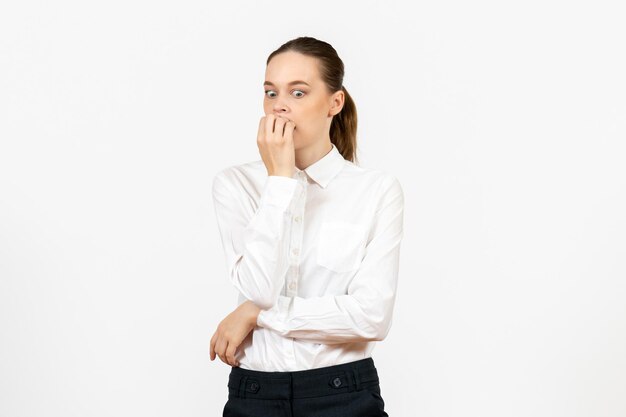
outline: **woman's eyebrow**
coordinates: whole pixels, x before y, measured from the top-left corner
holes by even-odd
[[[288,85],[302,84],[306,85],[310,87],[310,85],[304,81],[300,80],[294,80],[296,81],[292,81],[287,84]],[[271,82],[269,81],[265,81],[263,85],[266,86],[276,86]]]

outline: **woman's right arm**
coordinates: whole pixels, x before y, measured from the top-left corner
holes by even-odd
[[[269,309],[275,304],[284,283],[284,277],[288,267],[288,235],[293,206],[303,189],[296,179],[277,175],[268,175],[260,199],[259,206],[252,216],[246,214],[240,199],[244,197],[241,186],[237,187],[230,180],[228,169],[217,174],[213,181],[212,192],[215,212],[225,255],[227,272],[229,280],[242,295],[262,309]]]
[[[288,267],[287,258],[288,242],[286,238],[290,225],[291,213],[296,198],[304,191],[296,179],[292,178],[295,166],[295,154],[293,140],[294,122],[272,114],[260,118],[257,136],[257,145],[268,174],[260,199],[259,206],[251,218],[243,208],[241,202],[245,192],[237,183],[229,168],[222,171],[214,178],[212,190],[214,205],[226,259],[229,280],[245,297],[261,308],[268,309],[274,306],[282,289],[285,274]]]

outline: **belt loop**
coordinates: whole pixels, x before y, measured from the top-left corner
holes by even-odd
[[[240,379],[239,390],[239,397],[241,398],[245,398],[245,389],[248,377],[247,375],[245,376],[244,376]]]
[[[356,389],[358,392],[361,388],[361,384],[359,372],[357,367],[353,368],[354,377],[355,381]]]
[[[347,369],[343,371],[344,375],[345,382],[347,386],[347,392],[351,392],[354,391],[353,377],[352,372],[348,369]]]

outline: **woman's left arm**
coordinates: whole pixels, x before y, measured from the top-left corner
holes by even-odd
[[[400,245],[403,235],[404,195],[400,184],[395,177],[384,193],[376,217],[373,237],[366,247],[366,252],[359,269],[351,281],[346,294],[303,298],[280,295],[277,303],[269,309],[260,311],[256,320],[259,326],[271,329],[283,336],[307,340],[325,344],[334,344],[359,341],[376,341],[383,340],[390,330],[398,280]]]

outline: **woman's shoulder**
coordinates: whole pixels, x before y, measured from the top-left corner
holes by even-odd
[[[267,175],[267,171],[262,160],[258,159],[253,161],[237,164],[228,165],[218,170],[214,177],[214,182],[218,180],[229,182],[237,182],[241,180],[251,180],[262,177]]]
[[[374,167],[364,167],[351,163],[347,165],[346,173],[359,176],[361,180],[366,181],[375,186],[382,189],[387,189],[391,187],[401,187],[399,177],[394,172]]]

